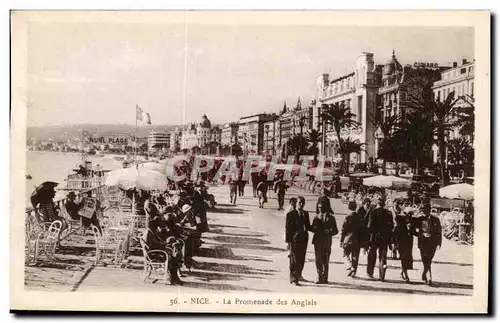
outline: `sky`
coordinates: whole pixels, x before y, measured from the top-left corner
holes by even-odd
[[[28,26],[27,47],[28,86],[26,102],[28,109],[28,126],[40,126],[87,123],[102,124],[118,123],[135,124],[135,105],[150,113],[153,124],[179,124],[199,121],[204,113],[215,124],[237,121],[240,117],[262,112],[279,112],[285,100],[288,106],[294,106],[299,96],[303,105],[308,104],[312,98],[317,78],[324,72],[335,78],[353,71],[356,58],[361,52],[373,52],[376,64],[383,64],[389,60],[394,49],[400,64],[412,64],[416,61],[436,62],[443,65],[451,65],[453,61],[461,62],[462,58],[474,59],[474,29],[465,27],[370,27],[310,25],[203,24],[155,23],[123,23],[115,22],[31,22]]]

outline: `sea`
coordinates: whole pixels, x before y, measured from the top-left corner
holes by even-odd
[[[50,152],[44,151],[27,151],[26,174],[31,176],[31,179],[25,178],[26,186],[25,197],[26,207],[32,207],[29,198],[36,186],[46,181],[52,181],[60,184],[56,188],[56,195],[55,200],[63,198],[67,195],[68,191],[57,190],[57,188],[62,188],[66,186],[65,181],[68,175],[74,173],[74,170],[78,168],[82,161],[82,155],[77,153]],[[94,155],[85,157],[91,161],[93,166],[100,164],[103,170],[114,170],[122,167],[122,162],[115,160],[113,155],[106,155],[102,157]]]

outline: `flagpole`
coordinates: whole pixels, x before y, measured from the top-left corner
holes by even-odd
[[[136,104],[136,110],[135,127],[135,131],[134,148],[134,164],[135,162],[136,169],[138,169],[137,156],[137,108],[138,106]]]

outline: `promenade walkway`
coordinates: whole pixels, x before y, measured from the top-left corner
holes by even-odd
[[[442,248],[437,251],[433,268],[434,287],[427,286],[420,279],[422,266],[417,245],[414,246],[414,269],[409,272],[411,283],[404,283],[400,277],[400,260],[389,260],[385,283],[366,277],[366,256],[361,254],[358,272],[359,278],[353,279],[346,276],[338,236],[334,237],[330,266],[329,285],[315,285],[316,275],[313,246],[309,243],[303,277],[309,281],[300,286],[290,285],[288,279],[288,260],[284,237],[284,226],[285,216],[282,211],[277,211],[277,200],[272,192],[265,209],[259,209],[256,201],[251,194],[251,187],[247,186],[245,198],[238,198],[236,206],[229,205],[228,186],[215,186],[210,188],[219,203],[216,210],[208,213],[211,231],[203,236],[204,243],[197,257],[193,272],[181,279],[186,283],[181,287],[164,285],[160,282],[144,284],[141,278],[142,262],[139,250],[132,253],[127,264],[121,267],[111,266],[90,266],[94,253],[92,236],[80,237],[76,236],[65,242],[58,256],[60,263],[66,263],[69,269],[26,267],[26,284],[28,288],[55,290],[96,291],[143,291],[176,290],[180,292],[219,291],[235,291],[296,292],[308,294],[353,293],[410,294],[433,295],[472,295],[473,289],[473,248],[444,239]],[[317,197],[292,187],[286,197],[302,195],[306,197],[306,208],[312,215]],[[338,200],[331,199],[339,228],[347,212],[347,207]]]

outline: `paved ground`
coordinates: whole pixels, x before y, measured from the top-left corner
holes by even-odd
[[[409,272],[411,283],[404,283],[400,277],[400,264],[398,260],[389,260],[385,283],[369,279],[366,275],[366,255],[361,256],[358,272],[359,278],[354,279],[347,277],[342,259],[338,236],[334,237],[330,266],[329,285],[315,285],[316,275],[313,246],[309,244],[303,276],[309,281],[300,286],[293,286],[288,283],[288,261],[286,247],[284,241],[284,225],[285,217],[282,211],[277,211],[277,201],[273,193],[264,209],[258,209],[256,200],[251,196],[251,188],[247,185],[245,197],[239,198],[236,206],[228,205],[228,186],[210,187],[219,204],[217,210],[208,214],[211,232],[203,235],[204,244],[199,255],[195,259],[197,263],[193,272],[184,278],[185,285],[180,287],[166,286],[159,282],[144,284],[141,278],[142,266],[139,254],[131,256],[127,268],[105,267],[94,267],[73,287],[78,291],[151,291],[179,289],[180,292],[199,291],[251,291],[317,293],[388,293],[442,295],[472,295],[473,267],[472,247],[459,245],[454,241],[444,240],[442,248],[437,251],[433,267],[434,287],[425,286],[420,279],[422,265],[416,244],[414,247],[415,269]],[[317,197],[294,188],[289,191],[287,198],[301,194],[306,197],[306,210],[313,212]],[[338,200],[331,200],[339,228],[343,221],[347,208]],[[91,251],[85,256],[92,257]]]

